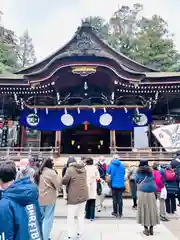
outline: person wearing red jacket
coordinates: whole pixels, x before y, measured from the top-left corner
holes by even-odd
[[[166,215],[166,210],[165,199],[162,199],[161,196],[161,192],[164,187],[163,178],[161,172],[159,170],[159,164],[158,162],[154,162],[152,168],[154,170],[152,170],[154,178],[154,181],[157,187],[156,193],[155,193],[158,200],[159,200],[160,204],[160,219],[163,221],[169,221]]]

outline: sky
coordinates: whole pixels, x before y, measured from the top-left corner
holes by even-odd
[[[131,6],[135,3],[140,3],[144,5],[144,10],[143,15],[147,17],[157,14],[164,18],[168,23],[170,32],[174,34],[174,39],[178,50],[180,51],[180,39],[179,18],[180,0],[109,0],[37,0],[0,0],[0,10],[3,12],[2,23],[5,27],[12,29],[16,34],[18,36],[22,35],[27,28],[31,37],[32,37],[35,48],[37,59],[40,60],[46,57],[58,49],[70,40],[74,34],[77,28],[81,24],[81,19],[91,15],[94,16],[101,16],[108,20],[114,11],[116,11],[122,5],[127,5]]]

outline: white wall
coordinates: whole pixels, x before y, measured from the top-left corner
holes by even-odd
[[[148,131],[148,126],[145,126],[141,127],[135,127],[134,130],[134,148],[145,148],[149,147]]]

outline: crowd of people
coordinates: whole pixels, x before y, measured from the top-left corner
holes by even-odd
[[[132,206],[133,210],[137,212],[137,222],[144,227],[143,233],[147,236],[154,234],[154,227],[162,221],[169,221],[167,214],[175,214],[177,205],[176,198],[180,201],[180,153],[178,152],[176,158],[172,160],[170,164],[161,164],[154,162],[151,168],[147,160],[140,160],[139,166],[130,166],[127,173],[124,164],[118,155],[113,155],[113,160],[108,164],[102,155],[96,163],[92,158],[82,158],[78,162],[73,156],[69,158],[62,171],[62,176],[59,176],[54,167],[53,159],[47,159],[39,160],[38,158],[21,160],[18,169],[13,161],[5,161],[0,163],[0,240],[49,240],[53,225],[56,201],[60,191],[63,190],[63,196],[67,204],[67,215],[68,239],[79,238],[83,235],[85,218],[91,221],[95,220],[96,207],[98,212],[103,211],[105,195],[112,194],[112,215],[117,218],[123,217],[123,193],[126,188],[126,176],[128,180],[133,201]],[[157,205],[157,200],[159,200],[159,211]],[[77,215],[77,221],[74,219]]]

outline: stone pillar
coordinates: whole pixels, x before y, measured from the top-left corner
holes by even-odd
[[[115,149],[116,145],[116,134],[115,130],[110,130],[110,153],[112,153],[116,151],[118,149]]]
[[[61,131],[56,131],[55,140],[55,150],[58,150],[58,155],[60,155],[61,147]]]

